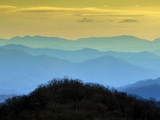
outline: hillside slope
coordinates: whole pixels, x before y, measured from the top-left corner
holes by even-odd
[[[29,47],[38,48],[50,48],[55,49],[72,50],[76,50],[85,48],[89,48],[106,51],[107,50],[131,52],[150,51],[159,49],[159,42],[160,40],[151,41],[143,39],[138,38],[133,36],[128,36],[125,35],[121,36],[105,37],[101,37],[83,38],[75,40],[70,40],[54,37],[32,36],[34,37],[29,36],[19,37],[18,36],[10,39],[8,40],[0,39],[0,43],[3,47],[3,45],[12,44],[17,44],[24,45]]]
[[[160,110],[159,103],[153,101],[149,101],[138,99],[132,96],[128,96],[124,93],[120,93],[114,90],[110,91],[109,89],[97,84],[84,84],[79,81],[70,80],[66,79],[60,80],[54,80],[45,85],[42,85],[30,94],[26,96],[22,96],[16,97],[9,99],[4,103],[0,105],[0,120],[23,120],[21,119],[28,120],[156,120],[160,118]]]
[[[62,77],[67,76],[73,78],[78,78],[84,80],[86,81],[84,82],[91,82],[100,83],[105,85],[107,84],[111,86],[120,86],[132,83],[133,82],[143,79],[153,78],[157,77],[158,74],[148,69],[130,64],[125,61],[116,58],[111,56],[107,56],[82,62],[80,63],[73,63],[66,60],[59,59],[54,57],[44,56],[46,55],[34,56],[29,54],[23,51],[17,50],[8,50],[1,48],[0,49],[0,61],[1,59],[0,66],[0,88],[3,89],[11,89],[15,90],[19,92],[26,93],[33,90],[39,84],[45,83],[47,80],[51,80],[53,78]]]
[[[131,64],[121,59],[116,58],[111,56],[105,56],[99,58],[85,61],[78,64],[77,64],[76,68],[78,73],[78,77],[77,78],[83,79],[92,82],[94,81],[104,85],[106,85],[106,83],[111,86],[118,87],[116,86],[121,86],[125,84],[129,84],[135,82],[144,78],[154,78],[157,76],[156,72],[152,71],[152,70],[141,67],[134,65]]]
[[[132,94],[140,96],[146,99],[155,98],[153,99],[160,100],[160,78],[156,78],[158,79],[152,79],[140,81],[133,84],[128,85],[120,88],[119,90],[125,92],[129,94]]]
[[[85,62],[83,61],[99,58],[105,56],[112,56],[116,58],[121,59],[131,64],[149,69],[159,73],[160,75],[160,56],[153,54],[154,53],[143,51],[145,52],[134,52],[136,53],[130,52],[126,52],[108,51],[100,51],[93,49],[86,48],[84,49],[72,51],[68,51],[57,49],[36,48],[32,48],[21,45],[18,45],[11,44],[4,46],[0,47],[1,48],[9,50],[18,50],[23,51],[30,54],[34,56],[43,55],[54,57],[61,59],[67,60],[75,63],[80,62]]]

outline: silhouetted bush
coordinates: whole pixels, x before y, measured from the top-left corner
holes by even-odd
[[[11,99],[6,100],[3,104],[0,105],[0,120],[58,120],[156,120],[160,119],[160,103],[153,100],[144,100],[140,98],[133,96],[129,96],[125,93],[121,93],[115,90],[111,90],[100,85],[96,84],[83,84],[81,81],[64,78],[65,79],[55,79],[44,85],[40,85],[37,89],[28,95],[24,96],[18,96]]]

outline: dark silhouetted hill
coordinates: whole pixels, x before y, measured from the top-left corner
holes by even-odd
[[[156,120],[160,119],[160,103],[150,100],[149,101],[138,98],[131,96],[127,96],[127,94],[118,92],[115,90],[111,90],[100,85],[96,84],[84,84],[77,80],[59,79],[61,80],[55,80],[51,81],[47,84],[41,85],[34,91],[28,95],[24,96],[13,97],[12,99],[9,99],[4,103],[0,105],[0,120]]]

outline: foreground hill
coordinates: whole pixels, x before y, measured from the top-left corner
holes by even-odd
[[[157,100],[160,100],[160,78],[156,78],[158,79],[152,79],[136,82],[138,83],[131,84],[124,87],[122,87],[118,90],[125,92],[129,93],[127,94],[132,94],[140,96],[146,99],[153,98]]]
[[[160,110],[159,103],[149,100],[151,101],[142,100],[132,96],[128,96],[124,93],[120,93],[114,90],[110,91],[109,89],[97,84],[84,84],[77,80],[76,81],[72,80],[65,79],[61,80],[54,80],[45,85],[41,85],[41,86],[27,96],[22,96],[16,97],[9,99],[4,103],[0,105],[0,120],[23,120],[21,119],[28,120],[156,120],[160,118]]]

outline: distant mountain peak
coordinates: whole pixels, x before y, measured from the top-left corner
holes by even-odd
[[[76,50],[77,51],[81,51],[90,52],[94,52],[92,51],[96,52],[100,52],[100,51],[95,49],[89,48],[82,48],[84,49]]]
[[[11,40],[16,40],[19,39],[17,40],[21,39],[25,39],[23,38],[28,39],[33,38],[31,36],[27,35],[25,36],[16,36],[10,39]]]

